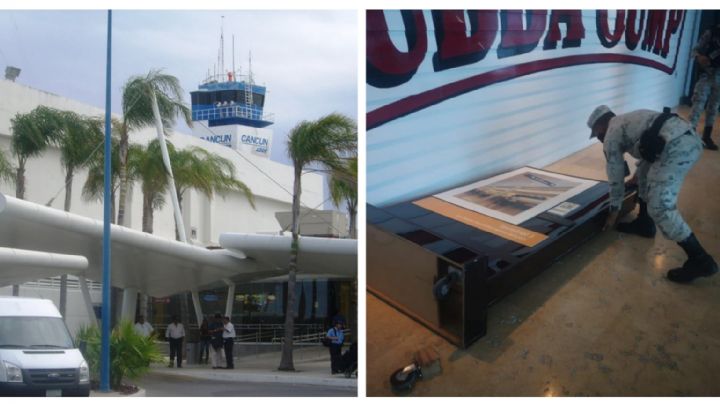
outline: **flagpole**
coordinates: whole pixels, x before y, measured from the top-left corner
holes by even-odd
[[[111,309],[110,305],[111,277],[110,248],[111,186],[111,143],[111,44],[112,22],[112,11],[108,9],[107,26],[107,46],[106,79],[105,122],[104,167],[104,192],[103,203],[104,211],[103,234],[103,266],[102,289],[102,313],[100,373],[100,391],[105,392],[110,391],[110,333]]]

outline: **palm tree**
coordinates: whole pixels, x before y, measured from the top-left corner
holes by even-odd
[[[356,224],[358,196],[357,189],[357,157],[353,157],[347,160],[346,168],[339,170],[334,170],[330,182],[330,190],[332,201],[337,208],[344,199],[346,206],[350,218],[349,229],[350,238],[357,239]]]
[[[38,156],[50,145],[54,143],[59,132],[56,130],[59,124],[58,120],[58,111],[44,106],[39,106],[30,112],[25,114],[16,114],[11,121],[11,130],[12,134],[11,145],[11,150],[17,159],[16,174],[16,197],[20,199],[24,199],[26,190],[26,178],[25,176],[26,164],[29,158]]]
[[[161,157],[160,142],[156,139],[149,143],[147,147],[140,147],[129,154],[128,171],[131,175],[139,180],[141,184],[143,202],[142,225],[142,231],[148,233],[153,233],[154,211],[163,207],[165,203],[165,192],[167,185],[168,178]]]
[[[103,143],[102,122],[100,119],[84,117],[72,112],[64,111],[60,113],[62,121],[62,125],[61,132],[58,138],[58,144],[61,155],[61,163],[66,173],[65,182],[65,192],[64,211],[70,211],[71,207],[72,190],[73,180],[76,170],[82,168],[92,168],[94,160],[98,160],[95,156],[102,158],[103,152],[101,149]]]
[[[65,171],[65,190],[64,211],[69,212],[71,207],[73,179],[77,169],[89,166],[93,155],[103,143],[102,124],[101,119],[84,117],[69,111],[57,111],[58,135],[56,136],[61,155],[61,163]],[[67,274],[62,274],[60,280],[60,288],[59,311],[64,317],[66,312],[67,292]]]
[[[125,207],[129,180],[127,171],[128,163],[129,132],[156,124],[153,103],[157,106],[161,123],[165,130],[175,125],[177,115],[181,115],[188,126],[192,126],[191,114],[189,109],[183,102],[183,91],[177,78],[171,75],[165,74],[160,70],[152,70],[145,76],[132,76],[123,87],[123,121],[119,127],[120,131],[119,155],[120,159],[119,173],[120,179],[117,223],[124,226],[125,220]]]
[[[343,170],[344,160],[343,156],[347,153],[357,153],[357,135],[355,122],[350,118],[334,112],[315,121],[302,121],[291,130],[287,143],[288,153],[294,165],[294,182],[292,212],[292,238],[290,258],[288,266],[288,295],[285,315],[284,336],[281,361],[278,370],[294,371],[292,349],[294,329],[295,303],[295,292],[297,261],[299,250],[299,239],[298,222],[301,202],[301,177],[305,168],[313,164],[329,170]]]
[[[89,202],[96,201],[102,203],[104,195],[104,150],[102,147],[98,152],[94,153],[89,162],[88,169],[88,174],[82,190],[82,195],[84,200]],[[123,122],[113,119],[112,126],[111,169],[111,223],[116,224],[116,208],[115,201],[119,185],[119,140],[120,126]],[[142,147],[135,144],[130,144],[128,150],[128,154],[131,155],[142,151]],[[131,168],[127,173],[129,182],[135,182],[136,176]]]
[[[26,168],[26,164],[29,158],[39,156],[48,146],[54,142],[58,132],[56,128],[58,124],[57,119],[57,110],[43,106],[39,106],[30,112],[25,114],[16,114],[11,121],[11,151],[15,156],[17,160],[16,172],[14,176],[16,189],[16,197],[20,199],[24,199],[26,190],[26,179],[25,174]],[[13,296],[19,296],[19,285],[13,285]]]
[[[247,185],[235,178],[235,168],[232,162],[198,147],[192,146],[185,149],[177,150],[168,142],[170,157],[177,189],[177,197],[181,207],[185,191],[192,188],[199,191],[211,201],[215,193],[223,196],[231,191],[242,192],[252,207],[255,208],[253,194]]]
[[[0,182],[5,182],[9,183],[14,184],[15,180],[15,169],[10,162],[2,149],[0,149]]]

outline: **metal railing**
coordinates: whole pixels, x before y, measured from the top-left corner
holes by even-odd
[[[228,106],[216,107],[212,109],[206,109],[193,111],[192,115],[194,120],[214,120],[230,118],[242,118],[252,120],[257,120],[269,122],[273,122],[274,118],[274,113],[263,114],[262,112],[250,107],[241,105],[230,105]]]
[[[272,323],[270,324],[243,324],[235,325],[235,329],[236,333],[235,342],[242,343],[265,343],[278,344],[282,342],[284,338],[284,324],[280,323]],[[327,331],[323,324],[311,323],[302,323],[294,325],[294,343],[320,343],[321,339],[326,335]],[[186,326],[187,336],[194,335],[193,341],[199,336],[199,328],[195,325]],[[166,325],[156,326],[157,334],[164,340]],[[350,331],[345,329],[345,334],[349,335]]]

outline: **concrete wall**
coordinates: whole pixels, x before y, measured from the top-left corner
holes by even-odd
[[[616,11],[539,10],[535,12],[487,10],[479,12],[426,10],[413,12],[387,11],[369,11],[367,15],[367,123],[367,198],[369,203],[383,205],[437,192],[525,165],[542,166],[567,156],[591,144],[585,121],[595,106],[605,103],[619,113],[641,108],[660,109],[665,105],[676,106],[686,85],[689,58],[694,39],[697,11]]]

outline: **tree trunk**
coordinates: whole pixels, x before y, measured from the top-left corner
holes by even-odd
[[[25,191],[25,159],[20,159],[19,157],[18,162],[18,166],[16,172],[16,198],[20,199],[24,199]]]
[[[138,303],[139,309],[139,314],[142,315],[149,323],[150,319],[148,313],[148,300],[149,298],[147,294],[140,292],[138,293],[139,305]]]
[[[357,239],[356,218],[357,220],[357,208],[353,207],[348,204],[348,209],[350,221],[349,225],[350,235],[349,233],[350,238],[355,239]]]
[[[64,207],[64,211],[69,212],[71,208],[72,188],[73,184],[74,168],[67,168],[67,171],[65,179],[65,192]]]
[[[177,195],[178,203],[180,212],[180,216],[182,219],[182,203],[183,197],[181,191],[178,190]],[[179,234],[179,229],[177,224],[176,222],[175,229],[176,240],[178,241],[182,241]]]
[[[182,339],[181,351],[183,354],[183,356],[187,361],[188,357],[187,352],[186,345],[190,336],[190,328],[189,311],[188,296],[188,292],[180,293],[180,318],[182,323],[185,330],[186,336]]]
[[[115,181],[112,181],[111,186],[111,216],[110,220],[111,224],[116,224],[116,205],[115,201],[116,193],[116,186]]]
[[[74,171],[72,167],[67,167],[66,170],[67,170],[65,180],[65,188],[64,211],[69,212],[71,208],[72,186]],[[60,276],[60,284],[59,311],[63,318],[66,318],[67,306],[67,273]]]
[[[292,211],[292,239],[290,257],[288,268],[288,296],[286,304],[284,335],[282,350],[281,362],[278,369],[282,371],[294,371],[293,354],[294,318],[296,274],[297,261],[299,249],[299,219],[300,207],[302,167],[294,166],[294,187]]]
[[[143,193],[143,203],[142,226],[142,231],[148,233],[153,233],[153,212],[151,198],[153,197]]]
[[[127,166],[128,160],[128,149],[129,137],[128,130],[126,123],[122,123],[121,136],[119,144],[119,158],[120,162],[119,167],[119,175],[120,179],[118,203],[117,224],[121,226],[125,226],[125,208],[127,196],[128,186]]]
[[[16,172],[16,198],[20,199],[24,199],[25,189],[25,159],[22,158],[18,158],[18,166]],[[13,285],[12,290],[12,296],[19,296],[20,286],[18,285]]]
[[[142,227],[142,231],[148,233],[153,233],[153,212],[151,202],[149,197],[143,194],[143,204]],[[146,321],[150,321],[148,314],[148,296],[140,291],[139,295],[139,314],[145,317]]]

